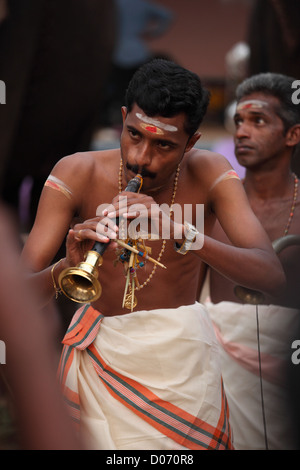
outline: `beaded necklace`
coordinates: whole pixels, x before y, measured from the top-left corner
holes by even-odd
[[[285,236],[288,234],[292,221],[294,214],[295,207],[297,199],[298,189],[298,178],[295,173],[293,173],[294,181],[294,192],[292,204],[290,212],[288,221],[286,227],[285,227],[283,236]],[[244,181],[243,179],[243,183],[244,185]]]
[[[286,236],[287,235],[290,228],[291,224],[294,214],[295,207],[297,199],[298,187],[298,179],[295,173],[293,173],[294,179],[294,192],[292,206],[290,212],[288,221],[284,231],[284,236]]]
[[[137,276],[137,269],[144,266],[144,261],[140,262],[138,260],[138,256],[131,252],[130,257],[127,249],[117,251],[118,256],[117,261],[123,262],[124,266],[126,281],[122,306],[132,311],[137,304],[137,299],[134,292],[142,289],[150,282],[156,271],[158,264],[154,264],[153,268],[147,279],[140,285]],[[180,167],[179,163],[175,175],[169,215],[172,214],[177,190]],[[138,245],[142,243],[144,253],[146,253],[150,250],[144,245],[144,240],[137,240],[127,239],[126,243],[134,246],[138,249]],[[123,164],[121,158],[120,162],[119,175],[119,193],[122,193],[122,182]],[[159,263],[165,250],[166,244],[165,238],[162,242],[162,247],[158,256],[157,261]]]

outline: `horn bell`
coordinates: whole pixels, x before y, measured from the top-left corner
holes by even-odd
[[[63,293],[72,301],[80,303],[88,303],[96,301],[102,295],[102,287],[98,279],[98,268],[102,263],[102,256],[98,253],[94,251],[87,252],[86,260],[80,263],[75,267],[67,268],[61,272],[58,279],[59,285]]]

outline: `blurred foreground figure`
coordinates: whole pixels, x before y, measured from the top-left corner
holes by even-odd
[[[57,351],[52,337],[47,328],[47,321],[43,316],[51,314],[51,308],[41,311],[38,307],[37,296],[28,290],[27,284],[25,285],[19,263],[19,249],[15,227],[11,220],[11,216],[1,205],[0,210],[0,258],[1,262],[0,277],[0,297],[1,301],[0,316],[0,337],[5,345],[6,353],[5,364],[1,364],[1,378],[5,376],[5,381],[8,385],[14,418],[16,422],[17,440],[18,448],[24,449],[47,450],[74,450],[83,448],[76,435],[73,424],[66,410],[56,376],[56,359]]]

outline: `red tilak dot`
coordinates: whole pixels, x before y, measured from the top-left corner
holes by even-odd
[[[144,128],[148,131],[149,131],[153,133],[157,133],[157,128],[154,126],[147,126]]]

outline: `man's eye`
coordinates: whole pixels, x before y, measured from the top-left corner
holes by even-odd
[[[137,135],[137,131],[129,129],[131,130],[127,131],[130,132],[128,133],[134,136]]]
[[[264,124],[265,122],[265,120],[261,117],[257,117],[255,120],[256,123],[259,124]]]
[[[130,129],[128,131],[131,137],[136,138],[139,136],[138,132],[136,130]]]
[[[161,141],[159,143],[158,141],[158,146],[165,149],[170,148],[171,146],[169,142]]]

